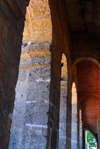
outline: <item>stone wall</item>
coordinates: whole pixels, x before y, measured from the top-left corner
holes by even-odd
[[[17,80],[18,73],[18,69],[20,57],[21,50],[22,36],[24,24],[26,8],[26,5],[27,7],[29,0],[22,2],[18,1],[0,1],[0,148],[2,149],[6,149],[8,148],[10,133],[11,120],[11,116],[13,112],[14,103],[15,95],[15,88]],[[15,5],[16,7],[16,8],[14,7]]]
[[[13,114],[11,132],[9,148],[10,149],[24,148],[29,149],[34,148],[38,149],[39,148],[44,149],[46,148],[47,138],[47,127],[49,110],[49,106],[50,102],[49,102],[50,80],[50,70],[51,66],[50,65],[51,61],[50,44],[48,43],[45,43],[41,44],[35,44],[27,45],[26,47],[22,48],[22,52],[21,57],[19,69],[19,75],[16,90],[16,95],[15,106]],[[66,127],[67,101],[66,97],[67,95],[67,63],[66,58],[63,54],[62,59],[62,60],[60,64],[63,63],[61,78],[61,85],[60,98],[59,125],[59,143],[58,148],[61,149],[66,148]]]
[[[69,2],[62,0],[49,0],[49,4],[47,0],[31,0],[27,11],[24,34],[23,35],[23,43],[28,43],[29,48],[29,52],[27,54],[27,48],[24,49],[21,60],[20,70],[19,80],[18,85],[21,92],[17,97],[19,105],[18,104],[18,109],[20,109],[20,102],[19,98],[21,97],[23,102],[23,111],[19,111],[21,118],[18,116],[20,123],[20,131],[16,130],[17,135],[18,137],[14,140],[19,139],[19,143],[18,146],[20,146],[22,141],[23,147],[28,147],[29,143],[27,138],[23,137],[22,131],[25,126],[26,130],[26,125],[31,128],[35,125],[39,125],[37,120],[33,125],[33,119],[31,122],[28,118],[37,106],[36,111],[40,106],[40,101],[36,107],[37,98],[41,101],[40,94],[34,95],[32,88],[37,92],[35,88],[40,82],[40,90],[42,85],[48,82],[48,77],[46,80],[44,77],[44,72],[49,72],[45,70],[50,67],[47,65],[50,53],[47,51],[36,51],[40,49],[36,47],[37,42],[38,44],[47,42],[51,43],[52,39],[51,54],[51,83],[49,111],[48,125],[47,148],[58,149],[59,127],[60,98],[60,88],[61,66],[61,59],[62,53],[65,53],[68,61],[68,65],[67,102],[66,142],[66,148],[71,149],[71,119],[72,115],[71,104],[72,73],[72,63],[76,62],[79,59],[85,57],[88,59],[88,57],[94,58],[96,60],[100,61],[99,39],[100,33],[99,27],[100,23],[99,16],[99,7],[100,3],[99,0],[92,1],[84,0],[79,1],[77,0]],[[0,148],[8,148],[11,120],[13,109],[16,81],[17,83],[18,68],[20,57],[22,39],[22,35],[24,24],[26,10],[29,0],[22,1],[18,0],[0,0],[0,34],[1,32],[0,41],[0,63],[1,71],[0,78],[1,76],[0,85],[0,103],[0,131],[1,129],[0,138]],[[89,84],[89,88],[93,87],[93,92],[95,87],[99,89],[99,76],[98,81],[94,81],[94,87],[86,81],[86,88]],[[86,72],[81,68],[83,71],[78,72],[78,77],[80,80],[80,76]],[[43,76],[36,75],[35,72],[43,72]],[[49,103],[44,101],[41,103],[43,106]],[[29,113],[28,114],[26,109],[34,109]],[[24,127],[21,126],[22,118],[24,121]],[[70,34],[70,30],[71,28],[71,32],[76,31],[74,37],[74,34]],[[92,82],[91,81],[87,72],[86,76],[88,76],[88,81]],[[79,84],[79,89],[85,85],[80,87],[81,82]],[[94,90],[98,93],[99,95],[99,90]],[[51,16],[50,14],[49,5],[51,10]],[[24,75],[23,80],[20,76]],[[81,97],[84,95],[81,91]],[[15,116],[18,111],[15,110]],[[32,129],[26,131],[29,133]],[[40,128],[38,132],[42,133]],[[35,51],[33,55],[32,49]],[[43,97],[45,97],[43,89]],[[30,97],[34,96],[34,100]],[[23,92],[26,94],[23,97]],[[81,80],[86,77],[83,76]],[[50,24],[52,19],[52,25]],[[70,39],[70,35],[72,37],[70,41]],[[82,66],[86,66],[83,63]],[[25,85],[29,83],[29,86]],[[27,118],[26,122],[24,118]],[[18,117],[16,115],[15,119]],[[44,122],[47,123],[47,120]],[[95,34],[97,38],[95,38]],[[29,125],[27,123],[28,120]],[[33,82],[32,84],[31,79]]]
[[[58,149],[65,149],[66,147],[66,124],[67,116],[66,118],[67,114],[67,98],[66,100],[67,94],[67,81],[61,81],[61,85],[60,96],[60,110],[59,114],[60,112],[59,117],[59,142]]]
[[[27,42],[37,43],[50,42],[51,44],[52,40],[52,28],[51,17],[49,5],[48,0],[30,0],[29,6],[27,8],[26,17],[25,26],[23,34],[23,43],[29,43]]]
[[[47,127],[48,118],[49,104],[49,98],[50,78],[50,54],[50,45],[49,43],[45,43],[43,44],[36,44],[28,46],[22,49],[22,54],[21,56],[22,58],[20,62],[19,71],[19,75],[16,90],[16,96],[15,105],[12,122],[10,142],[9,149],[14,148],[12,149],[22,148],[29,149],[33,148],[37,149],[41,148],[42,149],[46,148]]]

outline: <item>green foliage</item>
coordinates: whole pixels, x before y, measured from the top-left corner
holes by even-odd
[[[97,142],[96,141],[95,136],[94,138],[93,134],[88,131],[87,132],[87,141],[89,144],[89,149],[92,149],[92,147],[96,147]]]

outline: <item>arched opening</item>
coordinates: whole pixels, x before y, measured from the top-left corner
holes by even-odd
[[[67,63],[66,57],[65,54],[62,54],[61,65],[61,73],[60,88],[60,104],[59,119],[59,144],[58,148],[61,149],[61,148],[65,149],[66,147],[66,126],[67,110],[67,100],[66,102],[67,98],[66,100],[67,94],[67,83],[68,79],[67,81],[68,76]]]
[[[82,57],[78,58],[78,59],[74,61],[73,65],[75,65],[80,62],[85,60],[94,62],[95,63],[99,66],[99,62],[95,59],[91,57]]]
[[[80,1],[53,0],[49,0],[51,10],[53,29],[53,44],[51,48],[52,54],[52,59],[51,66],[52,64],[51,81],[50,102],[47,101],[48,97],[42,102],[40,96],[41,92],[35,95],[31,89],[34,89],[37,93],[36,87],[39,83],[45,86],[51,79],[45,78],[44,69],[36,69],[35,68],[40,66],[39,59],[42,55],[41,68],[44,65],[48,73],[49,64],[47,65],[48,60],[45,56],[50,56],[49,51],[45,53],[48,43],[44,49],[41,43],[50,42],[49,38],[52,33],[51,29],[49,27],[50,15],[46,5],[45,4],[48,4],[48,0],[31,0],[32,7],[31,12],[33,11],[33,8],[43,8],[41,12],[35,11],[36,17],[28,10],[28,15],[27,19],[31,22],[33,26],[26,24],[28,27],[28,34],[25,33],[26,39],[23,39],[24,53],[22,57],[20,69],[24,69],[24,72],[20,71],[23,76],[24,73],[24,78],[20,77],[20,81],[25,83],[20,88],[21,93],[18,98],[22,98],[24,109],[19,108],[16,115],[16,120],[18,117],[21,124],[24,118],[23,114],[26,110],[26,106],[30,113],[25,113],[27,119],[32,125],[26,125],[26,119],[23,123],[23,127],[19,127],[22,125],[18,125],[11,132],[16,132],[16,136],[17,140],[13,137],[14,142],[19,142],[16,147],[16,143],[13,143],[11,147],[14,148],[33,148],[34,140],[36,141],[32,135],[33,135],[32,131],[34,126],[38,127],[39,129],[34,132],[35,136],[39,134],[44,134],[43,141],[47,137],[45,131],[41,130],[46,130],[46,126],[40,125],[38,122],[41,121],[40,116],[35,114],[39,114],[40,111],[42,111],[42,107],[48,104],[49,106],[48,136],[47,140],[48,140],[47,148],[52,149],[58,149],[59,119],[60,97],[60,84],[61,56],[63,52],[66,53],[68,61],[68,82],[67,113],[66,148],[71,149],[71,88],[73,80],[72,77],[72,64],[74,60],[81,56],[91,56],[96,59],[100,60],[100,51],[99,45],[100,33],[99,26],[100,28],[99,15],[99,0],[84,1]],[[8,146],[11,122],[15,92],[15,87],[17,79],[18,73],[18,66],[20,58],[20,48],[22,41],[23,23],[25,19],[25,9],[28,4],[29,0],[1,0],[0,7],[0,51],[0,108],[0,148],[6,149]],[[78,93],[79,104],[83,105],[79,107],[81,107],[83,126],[90,126],[93,130],[98,136],[98,145],[100,149],[100,102],[96,95],[92,97],[92,93],[99,96],[100,92],[100,72],[98,66],[88,60],[77,63]],[[87,113],[91,114],[88,110],[88,103],[90,108],[94,105],[94,109],[91,108],[90,111],[93,110],[93,116],[87,115]],[[36,112],[34,112],[34,115],[39,118],[34,121],[32,120],[31,115],[33,115],[33,108],[35,108]],[[36,138],[40,144],[36,144],[39,145],[44,146],[40,138],[36,136]],[[83,96],[87,97],[87,94],[91,96],[85,101],[81,100]],[[39,46],[40,54],[37,57],[37,53],[33,53],[33,51],[37,50]],[[45,114],[46,122],[43,118],[43,122],[47,123],[47,117],[46,113],[48,113],[45,107]],[[45,23],[45,13],[48,20],[45,25],[42,21],[43,19]],[[30,129],[25,129],[26,134],[23,133],[24,127],[30,126]],[[42,75],[38,76],[34,73],[42,72]],[[43,28],[41,27],[38,31],[37,28],[43,23]],[[91,33],[88,39],[87,37],[87,33]],[[45,2],[43,7],[41,7],[41,3]],[[20,101],[19,99],[18,107],[20,107]],[[43,96],[45,96],[43,91],[41,88]],[[48,94],[48,89],[44,91]],[[26,82],[29,82],[30,85],[28,86]],[[19,118],[20,116],[22,113],[22,119]],[[29,92],[25,91],[30,88]],[[34,98],[30,98],[31,94]],[[31,81],[31,79],[34,83],[34,86]],[[38,43],[40,46],[35,45]],[[28,45],[29,49],[25,46]],[[37,96],[39,97],[36,102]],[[35,125],[33,122],[37,122]],[[27,41],[27,36],[29,38]],[[46,87],[48,88],[48,83]],[[28,59],[26,63],[26,59]],[[25,94],[23,95],[23,91]],[[85,37],[84,32],[86,35]]]
[[[85,142],[85,149],[97,149],[97,142],[95,137],[92,133],[92,131],[91,133],[88,129],[84,129],[85,133],[84,137],[86,138],[84,138]]]
[[[98,140],[98,147],[99,145],[99,113],[99,98],[98,93],[100,89],[99,85],[100,73],[100,68],[98,64],[93,61],[89,60],[83,60],[77,64],[77,71],[78,89],[78,104],[79,104],[82,115],[82,124],[83,128],[89,128],[94,135],[97,136]],[[83,143],[83,148],[87,148],[85,146],[85,143]],[[83,139],[84,141],[85,135],[86,133],[85,132]],[[89,145],[88,146],[89,148]]]

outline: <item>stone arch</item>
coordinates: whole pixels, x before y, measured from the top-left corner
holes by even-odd
[[[94,95],[89,95],[85,97],[83,98],[85,99],[81,100],[82,117],[83,121],[83,127],[87,127],[90,128],[91,131],[94,132],[95,135],[97,132],[97,125],[98,115],[99,117],[98,112],[99,112],[98,109],[99,111],[98,106],[98,100],[99,100],[98,96]]]
[[[99,96],[98,94],[99,90],[99,72],[100,66],[97,60],[94,59],[89,57],[84,57],[77,59],[74,63],[72,67],[73,67],[73,70],[75,66],[77,68],[77,72],[78,88],[78,104],[82,113],[82,130],[85,126],[89,128],[96,134],[97,132],[97,126],[98,116]],[[93,119],[92,117],[93,115]],[[95,124],[96,122],[96,126]]]
[[[80,62],[84,60],[88,60],[93,62],[96,63],[100,68],[100,66],[99,62],[95,59],[91,57],[81,57],[79,58],[75,61],[74,62],[72,65],[72,69],[74,66],[75,65]]]
[[[84,130],[87,130],[91,132],[94,136],[96,140],[97,141],[98,141],[97,137],[97,133],[96,135],[89,127],[84,127]]]

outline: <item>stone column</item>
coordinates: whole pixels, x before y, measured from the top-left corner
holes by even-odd
[[[16,91],[16,98],[14,111],[13,116],[13,122],[12,124],[10,142],[9,149],[17,149],[21,148],[32,149],[37,149],[41,148],[42,149],[46,148],[47,136],[47,123],[48,119],[49,101],[50,78],[50,60],[51,62],[50,44],[48,43],[38,44],[28,45],[22,49],[21,59],[20,64],[20,68],[17,86]]]
[[[59,124],[59,145],[58,149],[63,149],[64,148],[65,149],[66,147],[66,122],[67,108],[67,104],[66,106],[67,102],[66,104],[67,89],[67,81],[61,81],[61,85],[60,100],[60,109]]]
[[[0,148],[3,149],[8,149],[10,134],[10,128],[12,120],[12,116],[14,104],[15,96],[15,88],[17,80],[18,73],[18,69],[20,57],[21,48],[21,37],[23,37],[19,34],[18,30],[16,31],[15,27],[12,26],[9,21],[3,20],[5,19],[1,20],[3,16],[2,17],[0,13],[0,20],[1,24],[0,35],[1,33],[0,39],[1,43],[0,44]],[[9,18],[11,17],[9,16],[8,16]],[[15,20],[12,21],[15,22]],[[5,11],[6,13],[6,10]],[[17,25],[17,22],[16,23]]]
[[[22,35],[23,31],[24,23],[25,18],[24,18],[26,10],[27,9],[25,9],[28,4],[29,0],[28,0],[23,3],[24,2],[17,0],[19,1],[14,0],[16,1],[12,1],[6,2],[8,1],[2,1],[0,4],[0,13],[0,148],[3,149],[8,149],[10,134],[10,128],[12,120],[11,118],[12,116],[14,104],[15,96],[15,88],[17,80],[18,74],[18,68],[20,59],[21,47],[22,39]],[[16,10],[15,8],[16,6]]]
[[[69,149],[71,148],[71,139],[70,141],[71,135],[71,77],[71,63],[70,46],[70,42],[69,25],[67,13],[66,4],[64,0],[49,0],[50,8],[51,12],[52,24],[53,31],[52,42],[53,48],[51,49],[52,51],[52,56],[51,67],[52,65],[51,72],[51,84],[50,99],[50,103],[49,118],[49,122],[48,139],[47,148],[50,149],[57,149],[58,147],[58,139],[59,131],[58,133],[59,127],[59,115],[60,97],[60,85],[61,59],[61,54],[65,52],[68,59],[68,65],[69,69],[68,76],[69,76],[68,81],[68,87],[67,106],[68,104],[67,121],[68,126],[67,129],[67,138],[66,140],[67,144],[66,148]]]
[[[59,129],[59,118],[60,102],[60,84],[61,68],[61,51],[59,51],[59,48],[55,47],[53,49],[52,47],[51,63],[51,79],[50,92],[50,96],[49,111],[48,128],[48,132],[47,145],[47,149],[58,149],[58,145]]]
[[[72,88],[72,120],[71,135],[71,149],[77,149],[78,147],[78,125],[77,127],[78,123],[78,118],[77,103],[77,93],[75,83],[73,83]]]
[[[22,138],[24,126],[24,120],[26,108],[26,103],[27,93],[28,81],[29,69],[20,69],[19,72],[18,80],[16,88],[16,95],[14,107],[12,121],[11,131],[10,140],[9,149],[16,149],[21,148]]]

